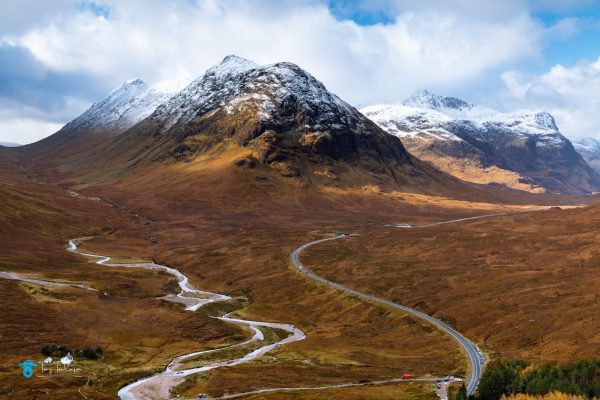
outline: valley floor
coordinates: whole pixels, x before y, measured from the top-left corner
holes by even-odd
[[[219,348],[246,341],[252,336],[248,329],[211,316],[234,311],[239,318],[293,324],[307,334],[307,339],[280,346],[251,362],[190,375],[174,392],[187,398],[203,393],[216,397],[266,388],[327,386],[397,379],[406,373],[418,377],[467,376],[470,370],[463,352],[448,335],[413,316],[309,280],[288,261],[293,250],[301,244],[342,231],[361,234],[307,249],[302,260],[307,266],[327,278],[433,315],[471,338],[492,358],[517,355],[534,360],[565,360],[592,351],[594,330],[570,329],[574,326],[593,326],[597,312],[593,285],[596,260],[594,224],[596,208],[534,212],[411,230],[388,225],[403,223],[418,224],[535,207],[466,202],[420,195],[332,191],[320,197],[296,198],[239,208],[197,194],[170,199],[140,190],[129,192],[122,187],[74,188],[16,176],[1,182],[0,195],[3,201],[0,270],[26,277],[30,282],[0,278],[0,354],[0,395],[15,399],[46,398],[113,398],[120,387],[163,370],[174,357],[191,352]],[[178,293],[178,283],[170,274],[96,265],[65,251],[67,239],[85,236],[82,251],[113,256],[116,263],[150,261],[179,269],[195,287],[236,299],[229,304],[209,304],[192,313],[163,298]],[[435,382],[406,382],[391,384],[355,386],[319,391],[256,393],[245,398],[436,399]],[[77,348],[102,346],[102,360],[81,362],[82,374],[57,380],[37,374],[32,380],[23,379],[16,365],[25,359],[41,360],[40,347],[51,343]],[[76,283],[82,287],[48,286],[34,280]],[[564,220],[570,220],[570,231],[564,231]]]

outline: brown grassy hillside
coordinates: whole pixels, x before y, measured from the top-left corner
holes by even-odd
[[[533,361],[556,361],[565,362],[598,357],[598,296],[598,271],[600,260],[598,225],[600,221],[600,208],[593,206],[581,209],[545,211],[491,218],[426,228],[404,229],[387,228],[358,230],[361,235],[340,241],[327,243],[309,249],[304,257],[305,262],[324,276],[422,310],[448,322],[477,342],[495,358],[520,358]]]

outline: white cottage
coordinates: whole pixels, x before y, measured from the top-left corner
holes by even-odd
[[[74,359],[70,352],[66,355],[67,356],[61,358],[60,361],[60,362],[65,368],[69,366]]]

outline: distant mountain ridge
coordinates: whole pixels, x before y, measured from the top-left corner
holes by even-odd
[[[0,146],[9,147],[17,147],[22,146],[21,144],[12,142],[0,142]]]
[[[592,170],[575,150],[570,141],[560,133],[553,117],[547,112],[530,110],[502,113],[490,108],[471,104],[457,98],[440,96],[424,91],[420,91],[399,105],[376,105],[365,107],[361,111],[384,129],[400,138],[410,152],[447,172],[467,181],[489,184],[498,184],[517,189],[535,192],[546,191],[580,194],[597,191],[600,186],[600,176]]]
[[[472,104],[458,98],[433,94],[426,90],[419,90],[410,97],[402,102],[401,104],[408,107],[438,110],[447,113],[457,113],[461,112],[473,114],[475,110],[492,113],[494,110]]]
[[[585,137],[581,138],[577,138],[572,140],[574,146],[576,150],[584,159],[590,166],[600,173],[600,140],[595,138]]]

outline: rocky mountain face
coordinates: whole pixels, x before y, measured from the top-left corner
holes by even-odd
[[[534,192],[548,191],[575,194],[591,193],[600,189],[600,177],[575,150],[571,142],[561,134],[552,116],[546,112],[524,111],[502,113],[489,108],[470,104],[457,98],[440,96],[424,91],[420,91],[400,105],[373,105],[360,110],[388,132],[400,138],[410,152],[443,170],[464,180],[488,184],[496,184]]]
[[[584,159],[595,171],[600,173],[600,140],[593,138],[578,138],[573,140],[573,144],[576,150]]]
[[[228,56],[159,107],[147,118],[122,135],[121,141],[132,140],[143,141],[151,136],[153,158],[163,160],[171,158],[189,161],[216,145],[232,144],[252,151],[252,160],[239,160],[240,165],[252,165],[257,161],[287,177],[316,174],[329,176],[334,180],[341,172],[340,163],[359,166],[370,174],[379,174],[398,179],[396,168],[412,165],[412,160],[397,137],[388,134],[354,108],[326,89],[322,83],[296,65],[286,62],[262,66],[236,56]]]

